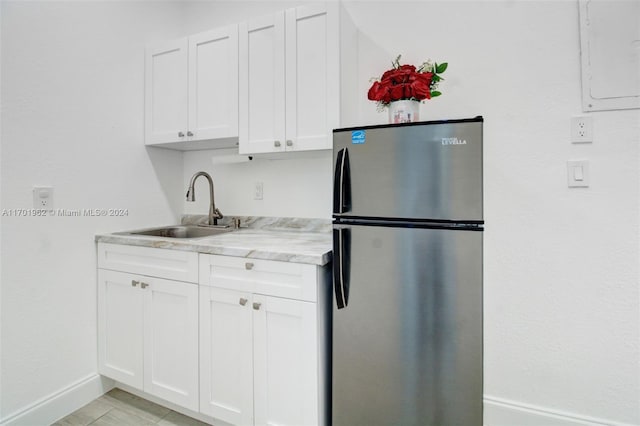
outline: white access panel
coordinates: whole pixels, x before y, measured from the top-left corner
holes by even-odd
[[[582,72],[582,94],[584,111],[628,109],[640,108],[640,2],[624,0],[580,0],[580,29]]]

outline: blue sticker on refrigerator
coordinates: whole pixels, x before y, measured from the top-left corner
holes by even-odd
[[[363,144],[365,143],[366,135],[366,131],[364,130],[355,130],[351,132],[351,136],[352,144]]]

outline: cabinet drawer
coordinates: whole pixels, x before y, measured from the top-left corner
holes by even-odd
[[[317,266],[313,265],[267,260],[251,259],[227,256],[210,255],[200,254],[200,284],[217,287],[307,301],[315,302],[317,298],[316,284],[317,280]]]
[[[104,243],[98,243],[98,268],[115,270],[188,282],[198,283],[198,253],[154,248]]]

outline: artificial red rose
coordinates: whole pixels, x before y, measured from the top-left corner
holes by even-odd
[[[387,87],[376,81],[371,87],[368,92],[368,99],[370,100],[377,101],[381,101],[385,93],[388,92],[388,87]]]
[[[393,84],[399,84],[407,82],[410,76],[416,72],[415,66],[411,65],[403,65],[398,68],[386,71],[382,76],[381,81],[387,81]]]
[[[408,83],[403,85],[403,98],[405,99],[409,99],[415,97],[415,92],[413,83]]]
[[[419,100],[427,99],[431,99],[431,93],[430,89],[433,73],[418,73],[415,80],[412,84],[414,91],[414,97]]]
[[[374,82],[368,93],[368,98],[385,106],[391,102],[406,99],[422,100],[427,99],[431,99],[431,88],[435,74],[431,72],[423,73],[418,72],[415,66],[411,65],[401,65],[398,63],[399,57],[394,62],[394,68],[385,72],[379,81]]]
[[[404,95],[404,84],[400,85],[396,85],[391,87],[390,90],[391,101],[395,101],[403,99]]]

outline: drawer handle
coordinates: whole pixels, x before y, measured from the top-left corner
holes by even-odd
[[[142,282],[141,281],[141,285],[140,283],[142,289],[144,289],[148,287],[149,285],[149,284]]]
[[[259,310],[261,305],[261,303],[254,302],[253,305],[253,309],[255,310]]]
[[[245,264],[245,268],[246,270],[250,270],[253,269],[254,265],[254,263],[248,262],[246,263]]]
[[[239,304],[243,306],[245,306],[248,300],[249,299],[244,298],[240,298],[239,300]]]
[[[131,283],[132,286],[135,287],[140,283],[140,282],[136,280],[132,280]]]

